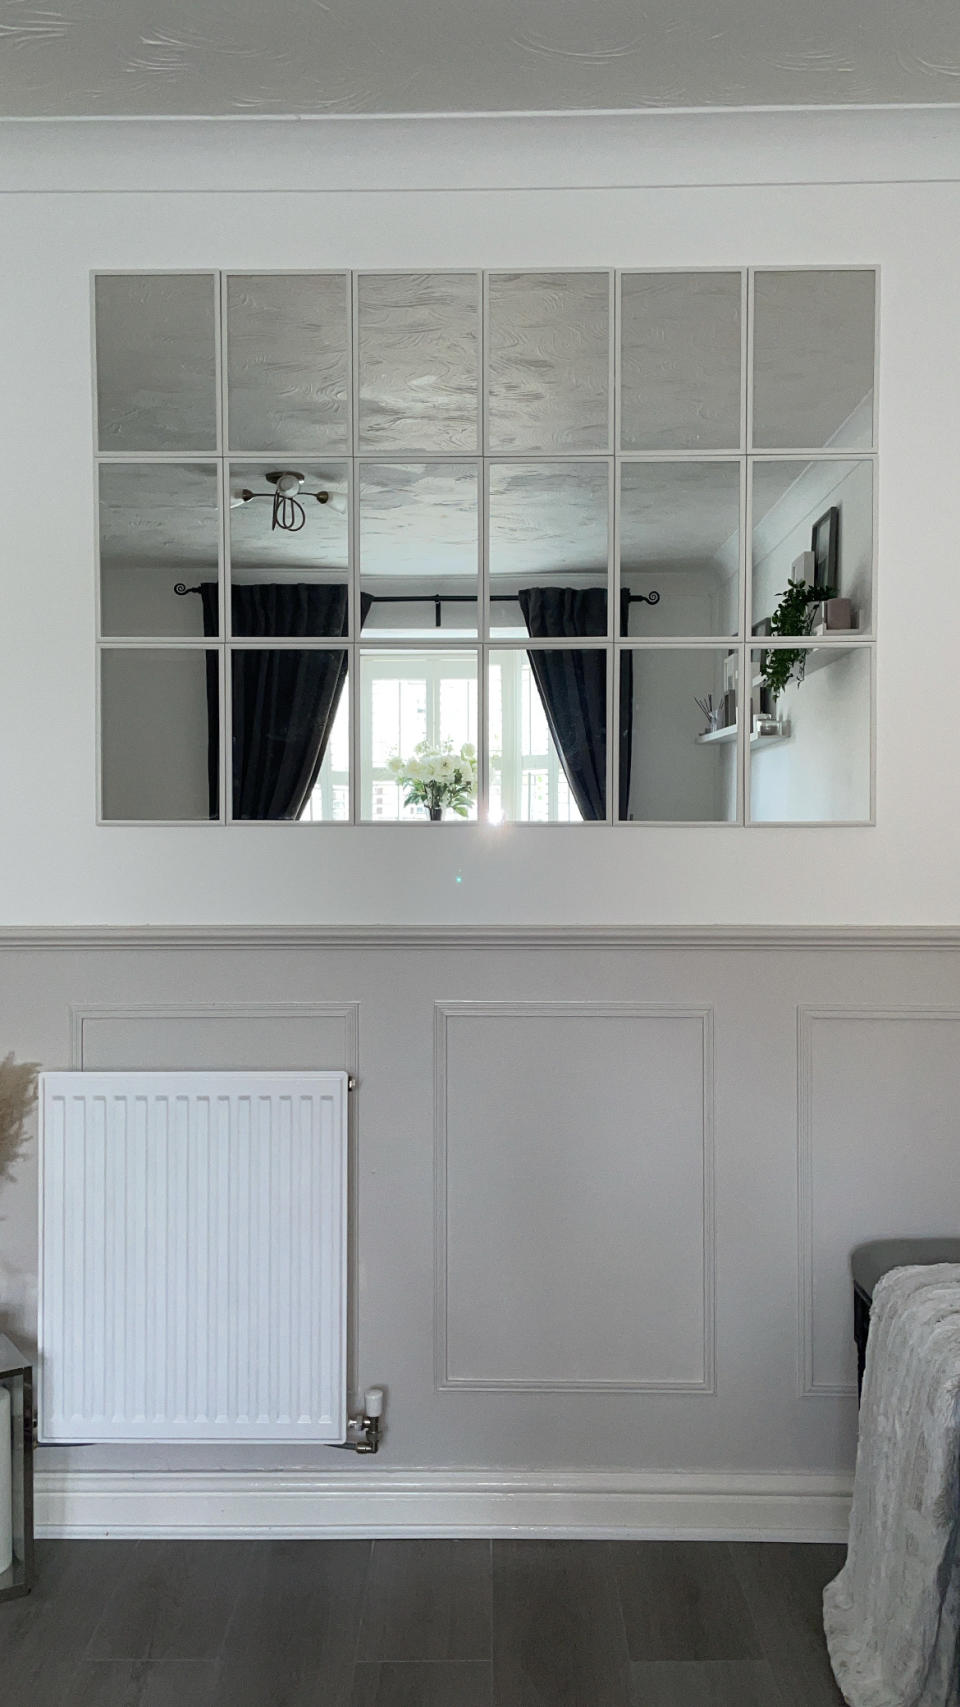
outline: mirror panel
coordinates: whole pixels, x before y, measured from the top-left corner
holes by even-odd
[[[381,638],[431,639],[474,635],[478,633],[480,472],[474,463],[393,464],[364,462],[359,472],[359,550],[364,634]]]
[[[494,638],[575,638],[606,635],[609,544],[610,471],[607,461],[493,464],[489,471],[489,531],[490,632]]]
[[[438,774],[444,755],[453,762],[465,745],[476,753],[478,723],[477,698],[477,653],[469,650],[383,650],[360,652],[361,752],[360,818],[364,821],[412,821],[428,819],[428,809],[424,803],[404,803],[410,787],[397,777],[396,761],[415,762],[425,779]],[[476,819],[477,805],[475,788],[465,804],[467,818]],[[448,804],[441,813],[445,822],[462,821]]]
[[[219,734],[218,651],[199,648],[110,648],[101,649],[101,799],[103,820],[165,821],[204,820],[218,818]]]
[[[755,823],[841,823],[864,822],[870,819],[871,727],[871,648],[854,644],[816,647],[772,648],[751,653],[751,678],[771,694],[773,704],[769,738],[759,738],[755,722],[750,751],[750,820]],[[771,675],[780,663],[780,676]]]
[[[735,822],[737,817],[737,750],[738,654],[734,649],[628,648],[620,652],[620,817],[625,822]]]
[[[581,823],[606,817],[606,650],[599,648],[555,649],[538,647],[529,650],[517,648],[490,651],[488,684],[489,788],[489,822]]]
[[[742,282],[740,273],[691,273],[626,273],[621,278],[622,365],[621,370],[621,445],[624,450],[736,449],[741,444],[741,314]]]
[[[869,448],[873,443],[873,399],[875,352],[875,275],[870,270],[759,272],[755,276],[754,325],[753,444],[759,448]]]
[[[130,462],[99,464],[100,628],[105,636],[156,637],[199,637],[218,634],[219,518],[217,466],[212,463],[200,464]],[[208,586],[208,594],[174,594],[177,584]]]
[[[631,637],[737,635],[740,621],[740,467],[736,462],[627,462],[621,465],[620,558],[621,573],[621,634]]]
[[[822,624],[832,632],[852,629],[863,634],[872,628],[874,473],[872,461],[834,459],[815,461],[757,461],[753,462],[752,549],[752,631],[757,634],[769,633],[768,621],[791,580],[835,589],[833,604],[811,606],[815,633]]]
[[[232,633],[236,636],[346,637],[349,599],[349,491],[347,463],[301,463],[287,474],[302,476],[302,483],[281,508],[280,517],[293,525],[294,532],[273,523],[274,496],[278,485],[268,477],[281,471],[264,463],[232,463],[229,467],[229,518]]]
[[[228,443],[233,451],[318,454],[349,451],[349,339],[346,274],[280,274],[230,275],[226,282]]]
[[[360,274],[358,286],[359,449],[376,452],[478,452],[479,443],[480,280],[477,274]]]
[[[232,819],[247,821],[305,821],[344,815],[343,802],[349,799],[349,760],[344,764],[342,712],[347,705],[348,654],[345,648],[281,648],[240,647],[231,651],[232,755]]]
[[[216,281],[212,274],[100,274],[95,281],[96,362],[100,450],[107,452],[214,452],[217,448]]]
[[[488,305],[489,331],[487,426],[488,447],[493,452],[603,451],[610,447],[610,283],[607,273],[558,273],[494,273],[489,276]]]

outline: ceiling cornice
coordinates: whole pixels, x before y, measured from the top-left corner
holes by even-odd
[[[637,112],[305,117],[0,119],[0,193],[127,192],[219,193],[280,192],[324,193],[605,189],[846,183],[949,182],[960,180],[960,105],[719,109]]]

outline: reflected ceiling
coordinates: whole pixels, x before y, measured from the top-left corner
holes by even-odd
[[[0,114],[8,116],[396,113],[719,107],[956,101],[960,95],[960,19],[955,0],[848,0],[842,7],[832,0],[663,0],[641,9],[631,0],[485,0],[482,6],[454,0],[274,0],[270,7],[243,0],[74,0],[45,5],[28,0],[0,0]]]

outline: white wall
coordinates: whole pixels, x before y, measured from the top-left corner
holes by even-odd
[[[300,173],[291,166],[292,126],[257,126],[254,150],[220,127],[113,134],[120,148],[68,129],[62,146],[36,127],[7,154],[1,211],[0,363],[4,372],[1,466],[52,468],[41,505],[9,499],[2,528],[6,612],[0,644],[0,718],[19,737],[0,748],[0,792],[5,803],[0,880],[10,921],[229,921],[286,920],[930,922],[956,920],[960,796],[943,782],[954,773],[952,683],[930,667],[931,631],[946,648],[958,639],[960,370],[953,287],[960,193],[954,182],[789,182],[822,168],[825,176],[887,174],[945,175],[960,156],[952,131],[919,155],[892,145],[872,115],[867,150],[853,120],[831,156],[818,118],[805,135],[795,114],[766,147],[724,118],[716,137],[686,130],[674,156],[656,140],[678,135],[671,120],[646,149],[619,128],[619,152],[604,145],[612,189],[562,188],[569,175],[599,171],[596,150],[578,149],[550,120],[513,160],[479,142],[417,150],[409,181],[450,182],[454,159],[474,187],[464,191],[403,188],[403,150],[391,134],[337,130],[318,155],[309,128],[300,133]],[[429,838],[411,828],[99,828],[95,825],[93,563],[89,317],[90,268],[580,266],[601,263],[659,267],[881,263],[881,470],[877,828],[860,830],[652,830],[643,834],[644,884],[636,884],[636,832],[451,828]],[[294,193],[249,188],[284,181],[343,185]],[[810,885],[811,839],[832,883]],[[622,188],[625,178],[657,175],[676,187]],[[763,185],[717,180],[754,177],[762,169],[787,181]],[[903,576],[916,574],[916,593],[906,597]],[[137,181],[176,186],[139,192]]]
[[[959,644],[960,348],[954,313],[960,246],[960,122],[797,114],[627,125],[377,126],[130,127],[22,127],[0,158],[0,463],[9,478],[0,541],[5,616],[0,631],[0,892],[9,935],[0,931],[0,1048],[48,1065],[347,1065],[360,1076],[354,1133],[354,1379],[389,1386],[387,1469],[490,1466],[498,1478],[604,1474],[615,1528],[658,1477],[681,1491],[662,1528],[707,1519],[729,1530],[790,1528],[818,1477],[848,1477],[855,1429],[846,1259],[860,1237],[954,1231],[960,1183],[948,1111],[956,1106],[958,971],[955,949],[843,946],[812,931],[791,948],[774,948],[755,926],[955,923],[960,821],[952,680],[930,662]],[[882,266],[877,827],[829,830],[298,827],[97,828],[95,821],[94,561],[89,328],[90,269],[842,265]],[[29,1335],[34,1320],[36,1159],[32,1152],[0,1201],[0,1288],[5,1322]],[[52,947],[39,926],[160,926],[123,947],[94,929]],[[446,942],[413,931],[381,947],[384,925],[452,926]],[[23,468],[48,469],[41,502],[20,500]],[[487,1246],[492,1204],[512,1218],[513,1239]],[[716,1517],[737,1477],[753,1488],[752,1504]],[[607,1216],[618,1216],[619,1248],[590,1257]],[[326,940],[309,926],[369,924],[367,936]],[[194,924],[211,935],[165,947],[162,928]],[[563,936],[578,922],[613,932],[592,946]],[[355,1471],[345,1454],[326,1454],[329,1477]],[[803,684],[808,708],[837,664]],[[618,1283],[637,1310],[604,1308]],[[442,1015],[458,999],[475,1005],[449,1026]],[[485,1010],[508,1002],[508,1036]],[[226,947],[216,924],[250,927]],[[747,926],[726,950],[721,925]],[[602,1167],[585,1161],[595,1128]],[[579,1292],[562,1266],[573,1252]]]

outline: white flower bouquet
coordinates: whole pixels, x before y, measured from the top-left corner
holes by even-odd
[[[440,821],[446,806],[460,817],[468,817],[469,803],[475,798],[477,782],[477,756],[474,744],[467,742],[456,752],[450,740],[435,747],[423,740],[416,747],[412,756],[406,760],[398,755],[389,760],[388,768],[406,790],[404,806],[423,805],[432,821]]]

